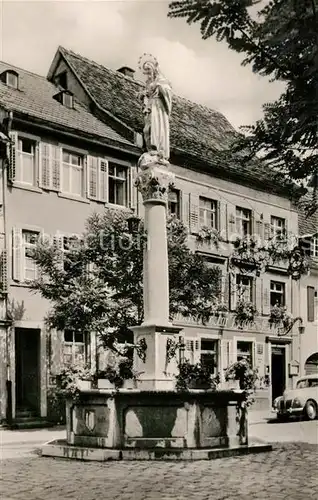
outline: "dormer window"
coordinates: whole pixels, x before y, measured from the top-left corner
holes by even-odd
[[[66,107],[71,108],[73,108],[73,94],[69,91],[65,90],[67,91],[62,91],[52,97]]]
[[[69,108],[73,108],[73,95],[69,93],[64,92],[63,95],[63,105]]]
[[[64,71],[63,72],[56,75],[55,80],[55,84],[59,87],[64,88],[62,89],[67,90],[67,73],[68,72]]]
[[[0,80],[4,83],[9,87],[16,89],[18,88],[18,76],[19,76],[17,72],[13,70],[5,70],[0,76]]]

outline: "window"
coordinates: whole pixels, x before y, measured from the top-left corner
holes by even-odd
[[[37,266],[33,258],[33,253],[39,238],[39,234],[38,232],[22,230],[22,234],[23,256],[23,273],[24,281],[34,281],[37,277]]]
[[[312,257],[317,258],[318,258],[318,236],[314,236],[311,240],[311,248],[310,252]]]
[[[36,141],[32,140],[28,138],[19,136],[17,143],[17,152],[18,160],[16,176],[16,180],[21,183],[34,186],[36,183]]]
[[[253,342],[249,341],[237,341],[237,361],[240,361],[244,359],[249,363],[250,367],[253,367]]]
[[[278,306],[285,306],[285,283],[273,281],[271,281],[270,284],[270,305],[271,307]]]
[[[62,99],[62,104],[67,107],[69,108],[73,108],[73,95],[69,93],[65,92],[63,92]]]
[[[70,194],[77,196],[83,196],[83,157],[73,152],[69,151],[63,149],[62,178],[62,192]]]
[[[286,229],[286,226],[285,219],[274,216],[271,216],[271,237],[283,235]]]
[[[212,375],[217,375],[218,367],[218,341],[210,339],[205,339],[201,338],[201,348],[200,361],[202,366],[210,370]]]
[[[170,215],[174,215],[178,218],[180,218],[180,194],[179,190],[171,189],[168,194],[168,212]]]
[[[200,197],[199,200],[199,223],[201,227],[217,228],[217,202],[208,198]]]
[[[63,73],[58,74],[55,78],[55,84],[58,86],[62,87],[63,89],[67,89],[67,72],[65,71],[61,72]]]
[[[65,330],[64,333],[63,356],[63,360],[65,364],[69,365],[74,364],[85,364],[87,360],[87,344],[85,334],[80,332],[75,332],[71,330]]]
[[[18,74],[14,73],[16,72],[7,71],[6,74],[6,85],[13,88],[17,89],[18,87]]]
[[[302,379],[304,380],[299,380],[296,385],[296,388],[300,389],[301,387],[301,389],[306,388],[309,386],[308,379]]]
[[[253,278],[250,276],[240,275],[236,275],[236,297],[237,301],[252,302],[253,302]]]
[[[113,164],[109,163],[109,176],[108,180],[109,194],[109,203],[125,206],[129,205],[128,204],[128,189],[127,168],[123,166]]]
[[[315,296],[315,288],[312,286],[307,286],[307,322],[311,322],[315,321],[315,301],[316,303]]]
[[[246,236],[251,234],[251,227],[252,215],[251,210],[245,209],[240,207],[236,207],[236,230],[239,236]]]
[[[70,253],[74,250],[75,250],[77,245],[78,245],[80,240],[79,239],[76,235],[72,236],[63,236],[63,267],[66,272],[70,271],[74,268],[74,263],[70,257]]]

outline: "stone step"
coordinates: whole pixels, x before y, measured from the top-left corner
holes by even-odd
[[[13,430],[16,429],[27,429],[44,428],[53,427],[55,424],[43,418],[44,419],[38,418],[30,418],[26,419],[14,419],[13,423],[8,427]]]

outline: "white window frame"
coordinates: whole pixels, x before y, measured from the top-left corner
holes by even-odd
[[[41,231],[26,228],[22,228],[22,274],[23,282],[27,283],[30,282],[34,281],[38,276],[38,269],[35,262],[33,260],[34,264],[34,268],[28,268],[27,265],[27,261],[28,257],[26,255],[26,251],[29,249],[34,249],[36,246],[36,242],[35,244],[31,244],[27,242],[26,243],[25,236],[27,233],[30,234],[32,233],[40,238],[41,235]],[[26,273],[27,269],[28,269],[34,272],[34,274],[33,278],[29,279],[26,278]]]
[[[235,222],[236,230],[238,234],[238,236],[244,237],[252,234],[252,211],[249,209],[243,207],[237,206],[236,205],[235,214]],[[245,222],[249,224],[249,231],[245,234],[243,230],[243,226]]]
[[[234,350],[234,361],[238,361],[238,350],[237,345],[238,347],[238,342],[244,342],[248,343],[252,345],[251,353],[252,363],[252,367],[253,369],[256,365],[255,353],[256,345],[256,339],[252,337],[247,337],[243,336],[239,337],[235,336],[234,338],[233,336]]]
[[[310,253],[312,258],[317,259],[318,259],[318,235],[316,235],[311,238],[310,247]]]
[[[15,75],[17,74],[10,72],[12,71],[7,71],[6,74],[6,85],[11,88],[18,89],[18,75]],[[14,83],[10,82],[10,76],[12,78],[13,76],[14,80]]]
[[[271,215],[271,225],[270,223],[271,231],[271,236],[273,237],[278,236],[282,234],[286,231],[286,219],[284,218]]]
[[[83,337],[83,341],[81,342],[75,340],[77,332],[68,330],[69,333],[72,333],[73,337],[72,341],[65,341],[65,330],[63,333],[63,364],[67,366],[67,365],[71,365],[78,364],[83,366],[87,363],[88,359],[88,341],[85,333],[82,333]],[[83,354],[78,355],[84,359],[79,359],[76,350],[76,346],[83,346]],[[71,355],[71,361],[66,361],[65,357]],[[70,348],[70,353],[65,352],[65,348]]]
[[[253,276],[242,274],[236,274],[235,277],[235,308],[237,304],[243,297],[243,300],[249,302],[253,302]],[[243,287],[248,287],[249,289],[249,297],[250,298],[246,299],[245,294],[246,289],[241,291],[242,286]],[[247,279],[249,281],[249,285],[242,285],[242,283],[237,282],[243,279]]]
[[[108,200],[109,204],[121,207],[129,208],[129,167],[123,164],[116,161],[109,160],[108,163]],[[114,179],[114,183],[120,183],[125,184],[125,204],[121,204],[117,202],[119,200],[110,201],[110,192],[111,194],[110,185],[110,179]],[[116,175],[116,169],[117,167],[121,169],[125,170],[126,175],[125,179]],[[110,169],[115,167],[115,175],[110,175]]]
[[[15,182],[16,182],[27,187],[37,187],[38,179],[38,148],[39,143],[38,138],[22,133],[18,132],[16,140],[16,155],[17,161]],[[23,180],[23,158],[33,158],[33,178],[31,183]],[[23,140],[27,140],[33,142],[33,153],[28,153],[23,151],[20,142],[22,143]]]
[[[75,151],[72,147],[68,148],[67,146],[61,146],[62,149],[61,154],[61,162],[60,166],[61,172],[61,182],[60,191],[64,194],[80,198],[84,198],[85,186],[85,155],[76,150]],[[77,170],[81,172],[81,194],[72,192],[72,170]],[[64,161],[64,153],[69,154],[71,160],[71,156],[78,157],[81,161],[81,165],[77,165]],[[65,165],[69,170],[69,191],[65,190],[64,183],[64,169]]]
[[[202,366],[202,354],[215,354],[216,360],[216,365],[214,369],[213,376],[216,376],[219,371],[220,365],[220,341],[219,337],[214,336],[210,336],[202,334],[199,338],[200,342],[200,363]],[[207,350],[203,350],[202,347],[202,341],[208,341],[215,342],[216,346],[216,349],[212,350],[211,349]]]
[[[274,280],[270,280],[270,303],[271,307],[273,307],[273,305],[271,305],[272,299],[271,301],[272,296],[272,292],[276,294],[278,294],[282,296],[282,301],[281,306],[283,306],[283,308],[286,304],[286,283],[281,281]],[[277,290],[276,287],[278,285],[282,285],[282,290]]]
[[[199,196],[199,228],[206,227],[214,229],[217,229],[217,211],[218,205],[217,201],[203,196]],[[212,224],[208,222],[209,216],[210,214],[212,219]],[[208,208],[207,206],[208,202],[212,208]],[[203,204],[201,207],[201,203]]]

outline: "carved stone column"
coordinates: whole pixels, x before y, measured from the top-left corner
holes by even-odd
[[[144,337],[146,341],[147,347],[145,364],[135,355],[134,367],[137,372],[141,373],[138,384],[140,388],[149,389],[172,389],[174,385],[173,375],[175,371],[175,366],[166,367],[166,349],[167,339],[179,332],[181,328],[173,326],[169,320],[169,286],[166,220],[166,211],[169,186],[174,184],[174,176],[168,169],[169,163],[155,154],[144,153],[139,160],[139,166],[140,172],[136,180],[136,184],[143,197],[145,213],[144,225],[147,236],[147,242],[144,249],[143,276],[144,290],[144,321],[142,325],[133,328],[136,342]],[[173,373],[168,374],[169,368]]]

